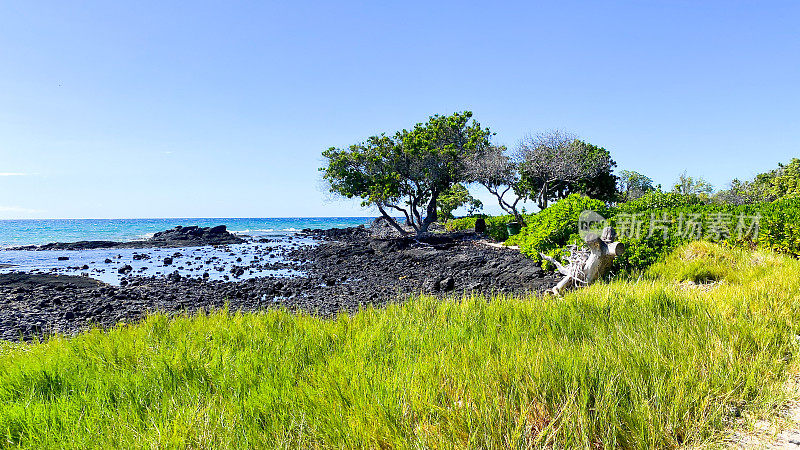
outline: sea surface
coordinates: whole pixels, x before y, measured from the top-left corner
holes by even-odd
[[[179,225],[186,226],[196,225],[202,227],[226,225],[229,231],[238,234],[250,236],[275,236],[291,234],[306,228],[321,229],[342,228],[368,224],[373,219],[366,217],[312,217],[310,218],[175,218],[153,219],[48,219],[0,220],[0,248],[28,245],[39,245],[55,242],[72,242],[92,240],[126,241],[150,238],[154,233],[169,229]]]
[[[186,277],[233,281],[231,270],[237,267],[247,267],[245,273],[234,278],[238,280],[268,276],[287,276],[300,275],[299,271],[291,269],[260,269],[258,264],[282,262],[282,258],[268,252],[270,247],[289,249],[302,245],[314,245],[312,240],[295,236],[299,230],[308,228],[317,229],[345,228],[370,223],[373,218],[357,217],[333,218],[206,218],[164,219],[73,219],[17,220],[0,220],[0,273],[18,272],[59,274],[91,277],[117,286],[122,280],[131,276],[166,276],[173,273]],[[249,239],[246,243],[217,247],[208,246],[202,247],[153,249],[112,249],[32,251],[26,250],[6,250],[11,247],[59,242],[72,242],[94,240],[127,241],[150,238],[154,233],[172,228],[179,225],[208,227],[225,224],[231,232]],[[129,264],[133,270],[131,274],[120,274],[118,269]],[[174,258],[174,264],[164,264],[164,257]],[[267,238],[269,242],[257,242],[256,238]],[[143,253],[148,255],[146,259],[140,259]]]

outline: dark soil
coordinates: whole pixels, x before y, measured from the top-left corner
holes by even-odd
[[[14,274],[0,276],[0,339],[10,340],[27,339],[52,333],[75,333],[93,325],[108,327],[120,322],[134,321],[153,311],[172,313],[206,311],[228,306],[230,310],[251,311],[274,307],[281,307],[326,316],[355,311],[366,305],[380,306],[393,301],[402,301],[419,292],[444,295],[541,292],[555,285],[557,278],[514,250],[490,247],[481,241],[484,237],[471,233],[455,233],[417,238],[372,239],[364,227],[340,230],[306,231],[307,235],[319,240],[319,245],[281,251],[286,258],[299,264],[305,276],[286,278],[268,277],[236,282],[205,281],[198,278],[187,279],[176,276],[154,278],[128,277],[121,287],[109,286],[84,277]]]

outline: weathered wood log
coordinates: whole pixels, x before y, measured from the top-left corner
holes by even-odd
[[[544,254],[540,254],[544,259],[551,262],[564,277],[557,285],[547,292],[556,295],[560,295],[569,290],[579,287],[590,285],[607,274],[615,257],[624,253],[625,247],[623,243],[616,241],[616,233],[612,227],[605,227],[600,237],[595,234],[590,234],[585,237],[586,247],[579,249],[575,246],[571,246],[570,255],[566,258],[569,262],[565,265]]]

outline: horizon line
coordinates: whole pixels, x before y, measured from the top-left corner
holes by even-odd
[[[325,219],[348,218],[355,218],[374,219],[380,215],[371,215],[369,216],[294,216],[272,217],[121,217],[107,218],[87,217],[75,218],[77,217],[59,218],[0,218],[0,221],[31,220],[196,220],[201,219],[206,220],[210,219],[214,220],[219,219],[304,219]]]

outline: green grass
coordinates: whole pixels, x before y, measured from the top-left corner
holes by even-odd
[[[767,415],[786,400],[782,385],[795,369],[800,311],[799,261],[769,253],[727,250],[712,244],[697,243],[683,247],[635,281],[620,281],[594,286],[561,299],[496,297],[491,301],[473,298],[439,301],[428,297],[328,320],[281,311],[246,314],[219,313],[171,319],[161,315],[106,331],[94,330],[72,338],[55,337],[42,344],[0,344],[0,446],[47,447],[345,448],[360,447],[428,448],[623,447],[631,449],[717,443],[737,408],[756,415]],[[678,282],[716,280],[712,287],[694,288]]]

